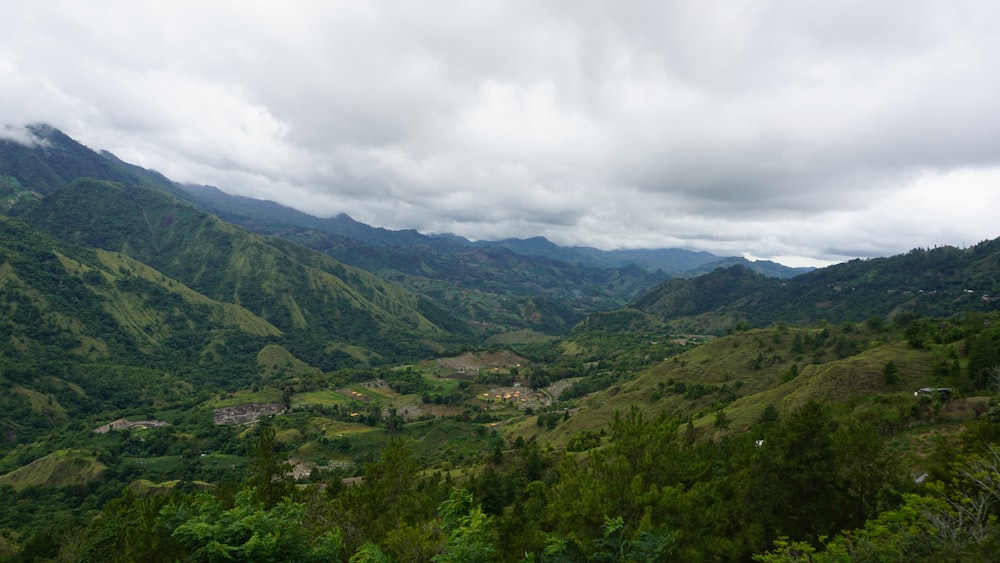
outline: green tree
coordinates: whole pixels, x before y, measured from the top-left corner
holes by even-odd
[[[250,489],[260,502],[269,508],[274,506],[286,496],[294,493],[294,484],[290,477],[291,465],[284,460],[280,453],[280,445],[277,441],[275,430],[269,419],[262,419],[259,424],[258,435],[251,445],[249,450],[251,476],[249,481]]]
[[[729,428],[730,422],[724,410],[718,410],[713,425],[714,428],[722,430]]]
[[[749,451],[748,458],[737,462],[740,468],[734,481],[735,495],[742,500],[736,507],[738,519],[743,522],[744,536],[741,540],[750,551],[757,551],[766,547],[775,537],[786,536],[796,539],[814,540],[820,535],[831,534],[856,521],[850,518],[858,515],[843,512],[841,508],[846,500],[847,488],[841,475],[833,439],[835,424],[824,407],[813,401],[791,413],[768,433],[762,445]]]
[[[496,553],[494,532],[491,525],[491,520],[479,506],[473,505],[472,493],[465,489],[454,489],[448,499],[439,506],[439,514],[442,519],[442,527],[448,537],[444,551],[432,559],[436,561],[462,563],[471,563],[492,561]]]
[[[896,364],[890,359],[885,365],[883,369],[883,377],[886,384],[893,386],[899,383],[899,373]]]
[[[387,554],[376,544],[371,542],[368,542],[361,545],[355,552],[349,560],[350,563],[394,563],[394,559]]]
[[[434,513],[435,502],[419,489],[417,476],[420,466],[413,458],[411,450],[401,438],[393,437],[384,446],[379,460],[365,465],[363,481],[359,484],[346,489],[336,500],[334,520],[346,522],[344,527],[347,531],[346,543],[357,547],[366,542],[373,542],[392,553],[390,547],[401,534],[410,534],[416,525],[431,519]],[[428,541],[435,539],[428,536]]]
[[[180,521],[171,534],[190,550],[187,560],[200,561],[327,561],[338,557],[343,545],[341,533],[335,529],[316,535],[301,525],[305,510],[303,505],[286,499],[267,509],[252,489],[244,489],[237,493],[233,508],[227,509],[212,495],[204,493],[197,496],[192,505],[174,504],[163,508],[162,515],[166,522]]]

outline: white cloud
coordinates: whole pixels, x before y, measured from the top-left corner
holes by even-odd
[[[730,254],[821,261],[900,252],[918,245],[969,244],[998,235],[988,211],[1000,161],[1000,87],[992,54],[1000,50],[1000,8],[985,0],[806,3],[779,0],[726,2],[406,2],[271,3],[257,2],[34,2],[13,0],[0,7],[0,124],[0,136],[14,136],[20,123],[47,121],[83,142],[183,181],[211,183],[231,192],[263,197],[321,214],[344,212],[376,226],[453,232],[474,238],[545,235],[560,243],[602,246],[677,246]]]

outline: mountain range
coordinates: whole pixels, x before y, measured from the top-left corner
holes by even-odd
[[[81,247],[121,253],[212,299],[249,308],[287,333],[309,328],[313,319],[343,318],[351,308],[373,311],[364,323],[350,323],[351,346],[394,326],[421,333],[435,326],[463,341],[528,329],[548,334],[562,334],[589,314],[630,306],[665,319],[680,319],[687,328],[719,333],[728,324],[744,322],[759,326],[779,321],[803,322],[838,321],[903,312],[940,315],[959,308],[992,310],[1000,293],[995,272],[997,243],[988,241],[970,248],[917,249],[898,257],[853,261],[814,271],[678,249],[601,251],[593,248],[558,246],[541,237],[475,242],[452,235],[432,235],[370,227],[343,214],[321,219],[272,202],[226,194],[215,187],[176,183],[158,173],[129,164],[106,152],[93,152],[53,127],[38,125],[31,127],[37,143],[29,145],[0,141],[0,173],[8,215],[24,220],[30,228]],[[317,271],[336,278],[347,296],[335,303],[318,297],[328,288],[312,279]],[[378,304],[370,300],[385,295],[406,303]],[[310,274],[286,269],[286,261],[305,267]],[[414,335],[403,340],[418,341],[423,337]]]
[[[373,541],[402,559],[421,541],[425,560],[448,549],[433,507],[460,485],[474,500],[503,560],[517,560],[559,535],[600,559],[599,545],[615,534],[636,549],[652,529],[685,560],[746,560],[783,536],[813,539],[860,526],[917,489],[906,471],[950,480],[958,421],[974,419],[965,448],[1000,435],[988,396],[967,396],[948,404],[943,395],[987,393],[1000,363],[1000,238],[966,248],[940,247],[807,270],[677,249],[613,251],[560,247],[543,238],[485,241],[374,228],[342,215],[327,219],[200,185],[183,185],[105,153],[92,151],[51,127],[35,126],[32,146],[0,140],[0,559],[139,560],[192,558],[197,545],[178,541],[183,521],[205,506],[198,529],[243,519],[219,516],[253,501],[257,515],[334,542],[343,560]],[[253,497],[289,482],[286,460],[294,462],[299,485],[278,488],[269,502]],[[889,439],[904,453],[900,463],[888,451]],[[348,533],[328,536],[331,521]],[[234,424],[261,416],[256,427]],[[809,494],[785,491],[790,481]]]

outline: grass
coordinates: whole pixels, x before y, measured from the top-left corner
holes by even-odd
[[[323,419],[322,428],[321,428],[324,435],[329,438],[339,437],[340,435],[349,436],[359,433],[374,431],[373,427],[360,423],[339,421],[335,420]]]
[[[272,388],[263,388],[255,392],[247,390],[242,391],[238,391],[210,402],[210,408],[219,408],[237,406],[250,403],[278,403],[283,401],[283,393],[281,390]]]
[[[263,376],[267,378],[274,376],[289,377],[320,374],[321,370],[311,366],[300,360],[283,347],[275,344],[268,344],[257,353],[257,364],[261,367]]]
[[[184,462],[184,457],[177,455],[167,455],[169,456],[145,457],[122,457],[122,462],[126,464],[140,465],[146,470],[154,472],[166,473],[178,471]],[[244,466],[248,461],[246,457],[227,454],[205,453],[196,458],[201,465],[213,469],[225,469]]]
[[[476,455],[485,449],[490,438],[489,432],[480,432],[477,424],[464,423],[446,419],[422,422],[409,425],[405,428],[405,435],[412,437],[415,441],[414,450],[416,454],[432,459],[436,459],[440,457],[459,455]]]
[[[141,465],[148,470],[158,472],[171,472],[179,470],[182,462],[182,456],[176,455],[170,456],[146,457],[123,457],[122,461],[129,464]]]
[[[19,394],[30,403],[32,410],[39,413],[59,421],[67,419],[67,411],[53,396],[45,393],[40,393],[19,385],[14,385],[10,390],[11,393]]]
[[[128,488],[134,493],[141,495],[170,492],[182,481],[178,480],[173,480],[156,483],[146,479],[139,479],[130,484]],[[192,481],[197,487],[205,489],[215,487],[211,484],[203,481]]]
[[[558,338],[530,329],[522,329],[517,331],[498,334],[490,337],[487,341],[489,345],[532,344],[543,343],[552,341]]]
[[[876,395],[911,397],[913,390],[925,386],[940,386],[943,382],[936,369],[940,354],[933,351],[912,349],[906,342],[886,344],[860,327],[846,333],[835,327],[828,327],[826,345],[797,352],[791,350],[795,340],[815,341],[824,329],[754,329],[723,337],[696,347],[640,373],[628,374],[611,388],[573,401],[581,410],[551,430],[536,426],[536,416],[505,423],[503,432],[509,439],[522,438],[562,448],[575,432],[586,430],[596,431],[609,425],[615,413],[638,408],[650,419],[663,412],[683,418],[692,417],[694,426],[715,435],[716,412],[722,407],[729,422],[729,432],[740,432],[754,424],[768,405],[774,405],[782,413],[797,409],[809,401],[846,404],[855,409]],[[674,383],[684,383],[688,389],[696,385],[709,386],[710,391],[699,397],[688,398],[673,391]],[[885,381],[884,368],[890,360],[897,366],[899,381],[892,386]],[[846,340],[857,352],[838,359],[835,343]],[[722,385],[735,396],[735,400],[720,403]],[[798,368],[798,375],[789,379],[788,375],[793,364]]]
[[[291,399],[291,404],[292,408],[308,405],[325,406],[343,406],[348,404],[349,400],[341,394],[333,391],[312,391],[294,395]]]
[[[451,393],[459,389],[462,380],[457,379],[438,377],[436,375],[423,372],[422,377],[431,389],[431,392],[446,394]]]
[[[89,454],[79,450],[58,450],[0,477],[0,485],[8,485],[17,491],[33,486],[57,487],[82,484],[97,478],[108,468]]]
[[[444,459],[450,460],[476,458],[486,449],[490,435],[482,425],[458,422],[450,419],[437,419],[406,424],[399,433],[390,433],[383,429],[354,423],[315,418],[311,425],[318,426],[322,436],[327,442],[316,439],[305,442],[293,452],[292,457],[306,461],[315,461],[321,459],[343,462],[355,462],[378,459],[382,448],[393,436],[400,436],[408,442],[414,454],[424,465]],[[339,451],[333,441],[345,437],[350,447],[345,451]]]
[[[199,457],[201,463],[206,467],[214,469],[222,469],[234,467],[243,467],[248,461],[246,457],[227,454],[205,454]]]

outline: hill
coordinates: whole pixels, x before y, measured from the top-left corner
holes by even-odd
[[[338,263],[327,256],[278,239],[267,239],[239,229],[154,189],[81,179],[46,197],[43,203],[21,211],[21,217],[33,226],[72,244],[115,252],[138,261],[216,301],[237,304],[281,330],[293,352],[310,359],[317,366],[333,367],[343,360],[365,362],[381,357],[400,359],[426,353],[429,342],[451,338],[420,312],[426,301],[369,273]],[[336,344],[347,344],[367,349],[366,357],[337,360]],[[429,307],[428,314],[441,314]]]
[[[670,279],[641,295],[664,276],[637,264],[595,265],[616,255],[556,247],[544,239],[486,244],[408,232],[379,232],[341,216],[334,225],[270,204],[215,194],[217,210],[242,220],[252,231],[204,211],[209,204],[158,175],[79,147],[52,131],[38,128],[38,145],[6,150],[0,178],[4,214],[0,215],[0,557],[16,560],[189,560],[223,557],[284,560],[526,560],[749,560],[769,549],[811,553],[831,542],[829,554],[857,553],[871,560],[988,560],[1000,531],[988,510],[969,516],[961,507],[983,506],[982,471],[995,472],[1000,415],[994,401],[1000,355],[1000,313],[995,311],[1000,241],[969,248],[918,250],[898,257],[852,262],[786,279],[767,277],[736,263],[690,279]],[[961,515],[958,534],[941,534],[939,524]],[[679,255],[710,269],[709,256]],[[331,231],[355,228],[357,239]]]
[[[1000,299],[995,298],[1000,290],[1000,238],[963,249],[948,247],[912,250],[908,253],[892,257],[852,261],[820,269],[786,280],[767,278],[738,265],[719,269],[697,278],[668,281],[653,289],[635,302],[633,307],[672,321],[680,328],[718,333],[740,322],[762,327],[777,322],[814,324],[824,320],[835,323],[847,321],[857,322],[873,316],[891,319],[899,315],[934,316],[949,316],[969,310],[990,311],[1000,309]]]
[[[30,128],[37,142],[29,146],[8,141],[0,142],[0,172],[20,186],[19,197],[32,193],[50,195],[75,179],[85,177],[156,188],[212,214],[260,234],[273,235],[328,254],[342,263],[367,270],[386,280],[400,284],[485,337],[528,329],[554,334],[562,333],[591,312],[619,308],[670,276],[696,276],[707,264],[719,263],[720,258],[709,253],[676,249],[603,251],[582,247],[560,247],[542,238],[471,242],[453,235],[429,236],[412,231],[393,231],[364,225],[343,214],[323,220],[269,201],[229,195],[213,187],[177,184],[157,173],[124,162],[108,152],[96,153],[49,126],[37,125]],[[790,277],[802,271],[768,263],[743,261],[747,266],[768,275]]]

